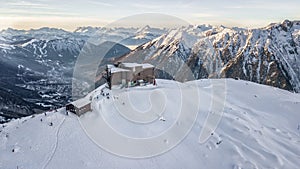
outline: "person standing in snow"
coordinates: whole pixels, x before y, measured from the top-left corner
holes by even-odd
[[[156,85],[156,80],[154,78],[153,83],[153,85],[156,86],[157,84]]]

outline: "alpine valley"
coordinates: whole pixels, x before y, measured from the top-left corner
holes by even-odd
[[[281,23],[273,23],[263,28],[249,29],[233,27],[202,25],[181,27],[176,29],[154,28],[147,26],[140,28],[123,28],[81,27],[72,32],[53,28],[44,28],[32,30],[22,30],[8,29],[0,31],[0,122],[6,122],[12,119],[37,113],[63,106],[71,101],[73,69],[78,57],[85,46],[91,46],[95,49],[103,48],[108,51],[99,66],[100,70],[106,63],[123,62],[129,62],[150,63],[156,66],[156,77],[162,79],[173,79],[181,81],[209,78],[233,78],[246,80],[295,92],[300,92],[300,21],[290,21],[286,20]],[[101,40],[100,44],[92,44],[96,40]],[[186,72],[191,72],[192,76],[188,76]]]

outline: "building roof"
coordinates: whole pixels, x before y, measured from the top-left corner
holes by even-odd
[[[111,64],[107,64],[107,68],[110,68],[108,69],[115,67],[115,66]]]
[[[131,71],[125,68],[134,68],[138,66],[140,67],[140,65],[143,69],[150,68],[154,68],[154,66],[148,63],[143,64],[133,63],[121,63],[124,67],[122,68],[116,67],[113,65],[109,64],[106,66],[110,69],[111,73],[124,72],[126,72]]]
[[[111,69],[110,67],[111,73],[124,72],[129,72],[129,70],[115,67],[111,67]]]
[[[124,67],[128,67],[129,68],[133,67],[142,66],[140,64],[136,63],[121,63]]]
[[[80,99],[79,99],[68,104],[71,104],[78,108],[85,106],[90,103],[92,102],[88,99],[90,98],[85,97]]]
[[[123,67],[133,67],[142,66],[142,68],[153,68],[154,66],[148,63],[141,64],[135,63],[123,63],[121,64],[125,66]]]
[[[154,66],[148,63],[144,63],[146,64],[141,64],[143,68],[143,69],[148,68],[154,68]]]

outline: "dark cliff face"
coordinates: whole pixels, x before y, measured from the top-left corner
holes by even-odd
[[[300,47],[300,22],[285,21],[280,24],[272,24],[264,28],[246,30],[248,29],[217,27],[194,27],[182,28],[170,31],[166,34],[138,48],[119,60],[124,61],[148,62],[154,64],[161,70],[166,70],[167,74],[162,73],[158,74],[158,78],[166,78],[171,75],[175,79],[180,80],[179,75],[186,80],[183,76],[187,76],[188,71],[193,73],[194,79],[209,78],[238,78],[285,89],[298,92],[300,91],[300,73],[299,69],[300,65],[300,57],[299,53]],[[190,70],[183,69],[184,65],[188,66]]]
[[[299,61],[300,57],[298,53],[299,47],[299,40],[296,42],[300,35],[296,33],[299,29],[298,22],[285,21],[281,24],[276,24],[263,29],[251,30],[247,38],[248,40],[244,49],[236,55],[235,59],[229,61],[223,71],[226,77],[238,77],[247,80],[280,88],[292,91],[296,91],[299,92]]]

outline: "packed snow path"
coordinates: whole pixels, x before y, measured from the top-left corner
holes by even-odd
[[[197,85],[200,90],[200,101],[204,106],[200,106],[200,110],[195,123],[191,131],[179,145],[162,155],[143,159],[133,159],[120,157],[103,150],[88,137],[81,125],[78,118],[73,114],[66,116],[63,108],[56,112],[48,112],[46,116],[42,114],[15,120],[0,127],[0,169],[16,169],[40,169],[47,165],[46,169],[60,169],[71,168],[75,169],[90,168],[96,169],[101,168],[157,168],[190,168],[194,169],[205,168],[226,168],[230,169],[251,168],[278,168],[297,169],[300,165],[300,95],[275,88],[239,80],[227,80],[226,95],[226,101],[222,118],[215,132],[211,133],[211,137],[203,144],[199,144],[199,134],[208,115],[211,102],[212,81],[216,83],[223,83],[224,79],[220,80],[198,80]],[[132,133],[131,126],[117,125],[122,116],[111,111],[103,113],[107,121],[119,131],[129,135],[140,136],[145,136],[158,133],[173,120],[170,115],[164,114],[164,121],[157,119],[156,125],[149,126],[149,133],[139,132]],[[105,108],[113,99],[102,98],[92,104]],[[171,88],[175,85],[172,81],[158,80],[158,87]],[[142,86],[135,89],[129,89],[128,92],[142,90]],[[143,109],[150,106],[146,103],[137,108]],[[136,99],[144,96],[131,96],[132,102]],[[91,112],[79,118],[92,116]],[[156,130],[150,128],[154,126]],[[53,155],[54,147],[56,150]]]
[[[57,130],[55,135],[56,141],[55,139],[54,147],[51,154],[50,155],[47,161],[43,167],[42,169],[45,169],[48,165],[52,159],[56,151],[58,146],[59,134],[61,128],[65,120],[65,118],[63,118],[62,122],[58,125]]]

